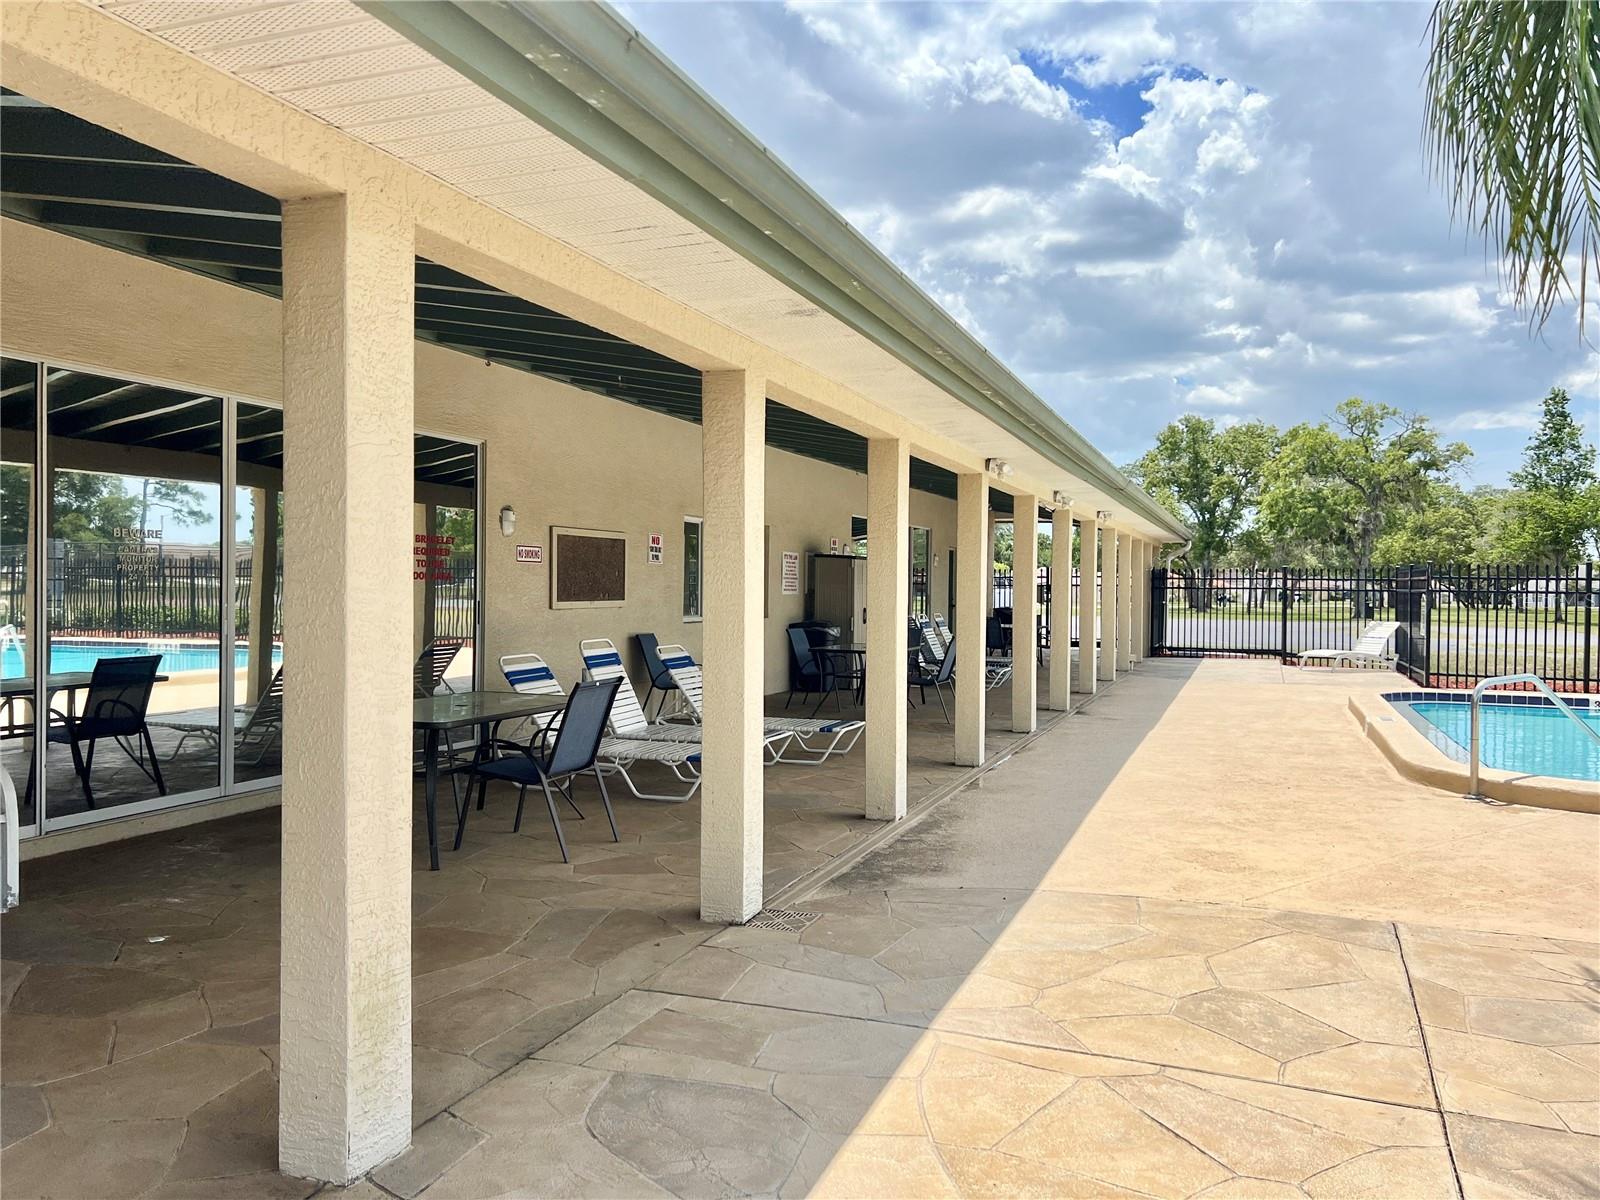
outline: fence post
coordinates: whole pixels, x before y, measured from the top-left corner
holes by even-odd
[[[1280,656],[1281,660],[1287,660],[1289,653],[1289,626],[1291,602],[1290,577],[1290,568],[1284,567],[1281,574],[1281,614],[1280,637]]]
[[[1594,682],[1592,656],[1592,635],[1594,600],[1594,562],[1589,560],[1585,565],[1583,660],[1583,689],[1585,693],[1590,691]]]
[[[1432,629],[1434,604],[1435,574],[1430,565],[1425,576],[1425,587],[1417,602],[1421,604],[1423,609],[1424,636],[1423,671],[1423,687],[1434,687],[1434,674],[1432,670],[1432,652],[1433,646]]]

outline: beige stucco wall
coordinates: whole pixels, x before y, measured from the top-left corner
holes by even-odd
[[[545,655],[565,684],[576,678],[580,637],[612,637],[631,657],[628,635],[647,630],[701,652],[701,625],[682,620],[682,519],[702,514],[699,426],[420,342],[416,354],[416,423],[425,431],[486,444],[481,539],[484,548],[486,617],[485,680],[498,686],[497,657],[523,649]],[[281,399],[280,304],[269,297],[11,220],[0,223],[0,345],[9,353],[273,402]],[[833,537],[847,545],[852,516],[867,513],[865,476],[769,448],[766,463],[769,539],[765,682],[768,692],[787,688],[786,624],[804,616],[804,568],[801,595],[780,592],[781,551],[826,551]],[[551,610],[547,567],[515,563],[515,544],[548,544],[552,524],[619,530],[629,537],[628,602],[621,608]],[[955,515],[954,502],[912,490],[911,524],[931,528],[930,607],[944,612]],[[496,515],[505,503],[516,509],[519,524],[512,539],[500,535]],[[647,566],[647,539],[653,531],[666,535],[663,565]],[[636,662],[632,671],[642,690],[644,675]]]

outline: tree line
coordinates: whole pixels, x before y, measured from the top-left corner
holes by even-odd
[[[1461,479],[1473,452],[1462,442],[1446,442],[1428,418],[1357,398],[1346,399],[1324,422],[1299,424],[1285,430],[1258,420],[1223,426],[1209,418],[1189,414],[1163,428],[1150,451],[1124,470],[1193,530],[1193,540],[1172,559],[1177,568],[1204,576],[1221,567],[1266,565],[1355,572],[1408,564],[1533,566],[1560,573],[1600,554],[1600,488],[1594,447],[1586,443],[1567,391],[1554,387],[1542,401],[1540,417],[1507,487],[1465,486]]]

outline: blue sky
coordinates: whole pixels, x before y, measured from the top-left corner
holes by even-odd
[[[1600,360],[1577,340],[1575,306],[1559,312],[1539,339],[1498,292],[1495,265],[1478,241],[1450,225],[1448,208],[1421,161],[1421,90],[1426,4],[982,4],[631,3],[623,14],[1117,463],[1137,457],[1165,423],[1188,411],[1222,420],[1319,421],[1350,394],[1425,413],[1477,452],[1463,483],[1500,484],[1516,465],[1542,395],[1555,383],[1569,388],[1594,437],[1600,434]],[[1591,338],[1600,314],[1591,300]]]

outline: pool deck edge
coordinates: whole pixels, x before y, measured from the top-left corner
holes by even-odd
[[[1471,780],[1467,765],[1447,758],[1412,726],[1381,696],[1350,696],[1347,707],[1365,733],[1401,775],[1413,781],[1463,796],[1467,795]],[[1479,785],[1485,796],[1499,802],[1600,815],[1600,788],[1584,781],[1518,774],[1485,766],[1480,769]]]

